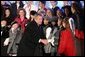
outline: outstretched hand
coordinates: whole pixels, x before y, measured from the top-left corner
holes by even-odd
[[[45,45],[49,44],[48,43],[47,39],[41,39],[41,41],[39,41]]]

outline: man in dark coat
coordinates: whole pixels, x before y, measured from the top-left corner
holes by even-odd
[[[42,48],[44,43],[45,45],[49,42],[45,39],[43,32],[43,30],[41,26],[42,22],[42,16],[38,14],[36,14],[35,18],[32,22],[28,23],[28,24],[25,31],[23,36],[20,42],[20,44],[18,50],[18,56],[43,56],[43,53],[42,50],[43,52]]]

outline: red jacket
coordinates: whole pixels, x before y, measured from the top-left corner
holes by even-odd
[[[84,40],[84,32],[80,30],[76,29],[75,32],[75,36],[79,39]]]
[[[24,19],[22,22],[20,18],[16,18],[15,20],[21,27],[24,32],[25,28],[25,27],[28,21],[27,19]]]
[[[58,50],[59,55],[60,54],[64,54],[66,56],[76,56],[76,49],[73,37],[70,30],[69,29],[65,29],[67,30],[62,31],[60,36],[60,40]]]

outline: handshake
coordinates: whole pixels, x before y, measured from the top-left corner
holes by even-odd
[[[44,43],[42,44],[47,45],[49,43],[47,39],[41,39],[40,38],[39,43]]]

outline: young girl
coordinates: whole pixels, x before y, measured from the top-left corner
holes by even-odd
[[[74,38],[71,30],[70,27],[68,20],[68,18],[66,18],[64,19],[62,24],[65,29],[62,31],[61,32],[59,45],[58,49],[58,53],[61,55],[68,56],[76,56],[76,50],[74,40]]]
[[[14,23],[9,31],[9,38],[6,39],[4,43],[5,46],[8,45],[7,54],[11,56],[17,56],[17,53],[18,45],[21,39],[23,31],[21,30],[18,23]]]

